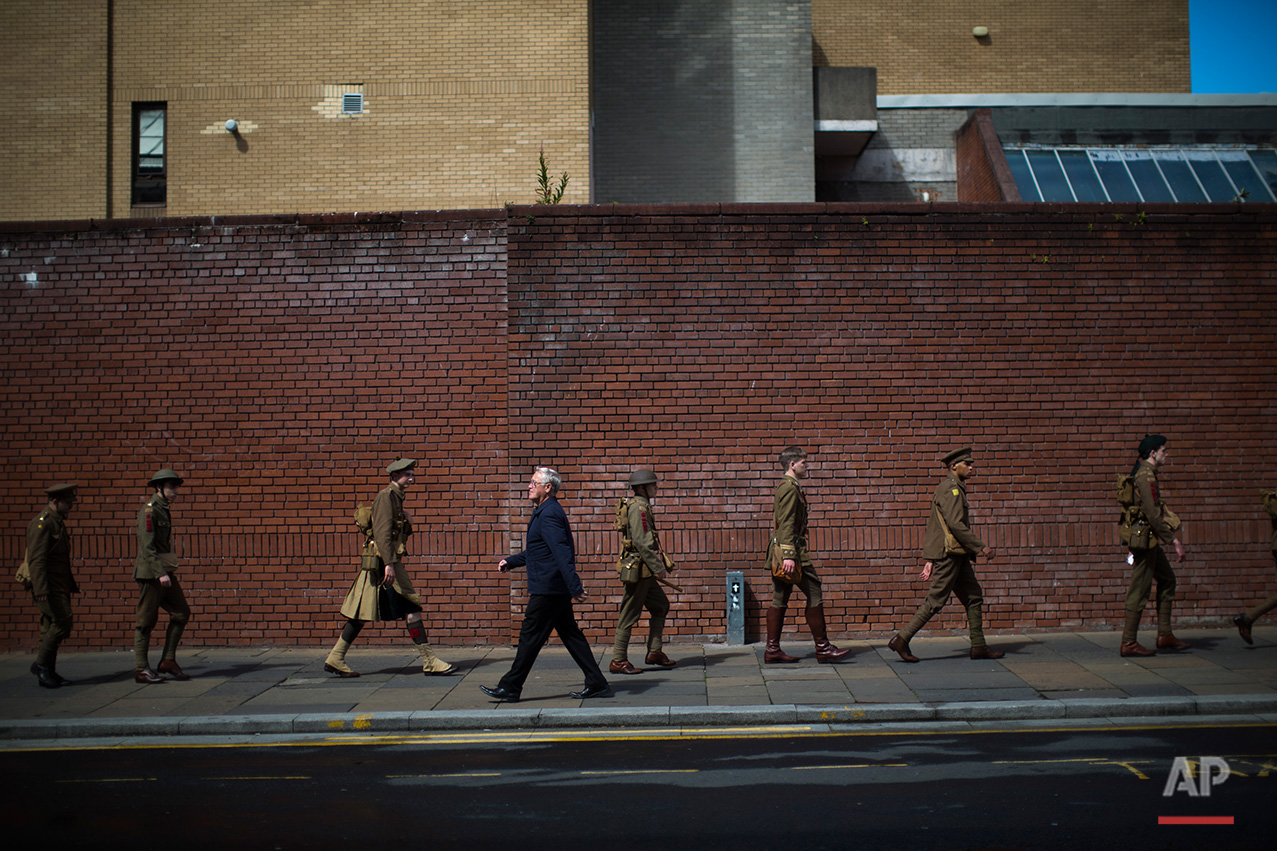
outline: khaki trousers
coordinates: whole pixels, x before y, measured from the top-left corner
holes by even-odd
[[[799,561],[802,569],[802,577],[798,583],[792,584],[783,582],[772,576],[773,588],[773,596],[771,604],[772,608],[786,609],[790,597],[795,586],[806,596],[807,608],[815,608],[821,606],[823,602],[821,582],[810,559],[805,553],[801,553]]]
[[[971,647],[980,647],[986,644],[982,628],[982,589],[975,575],[969,556],[948,556],[933,562],[931,587],[909,624],[900,631],[901,638],[907,643],[926,623],[946,605],[951,594],[956,596],[966,611]]]
[[[136,611],[135,630],[135,666],[138,671],[149,667],[149,643],[150,635],[157,622],[160,608],[170,614],[162,660],[174,660],[179,639],[192,613],[176,576],[170,575],[170,585],[166,589],[158,579],[137,580],[141,592]]]
[[[633,628],[639,620],[645,608],[650,614],[647,647],[648,652],[662,651],[664,623],[670,607],[670,603],[660,583],[654,575],[635,582],[626,584],[623,597],[620,606],[612,660],[618,662],[627,661],[628,649]]]
[[[1130,582],[1125,599],[1125,610],[1130,616],[1142,612],[1148,600],[1150,589],[1155,580],[1157,586],[1156,599],[1159,635],[1171,633],[1171,616],[1176,586],[1176,577],[1170,563],[1161,546],[1155,546],[1146,550],[1133,550],[1134,560]],[[1131,631],[1129,625],[1123,632],[1123,641],[1135,641],[1137,636],[1127,634]]]
[[[71,633],[73,622],[70,594],[51,592],[47,596],[45,601],[35,603],[40,611],[40,641],[35,662],[39,665],[50,668],[55,668],[58,649],[60,645]]]

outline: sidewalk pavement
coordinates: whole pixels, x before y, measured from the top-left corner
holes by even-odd
[[[39,688],[29,669],[33,654],[0,653],[0,749],[46,739],[365,733],[382,734],[496,729],[665,728],[808,725],[847,729],[847,725],[899,722],[1065,722],[1071,719],[1180,719],[1277,722],[1277,626],[1255,627],[1255,646],[1245,645],[1233,629],[1187,629],[1176,633],[1193,648],[1140,659],[1120,658],[1117,632],[992,636],[990,646],[1008,652],[1001,661],[971,661],[964,637],[915,638],[911,648],[923,661],[906,665],[880,640],[838,642],[854,651],[844,664],[817,665],[809,641],[785,640],[789,653],[806,655],[799,664],[762,665],[762,645],[676,644],[665,647],[678,666],[629,676],[609,675],[615,697],[582,701],[566,697],[583,683],[581,673],[556,641],[543,650],[517,704],[494,704],[478,687],[496,684],[513,659],[513,647],[435,647],[439,655],[462,669],[450,677],[424,677],[412,647],[353,647],[347,659],[360,678],[340,679],[322,670],[327,648],[261,647],[185,648],[178,659],[193,680],[145,686],[133,683],[131,651],[63,652],[57,670],[74,683],[55,690]],[[635,644],[630,661],[642,662],[642,649]],[[599,649],[605,667],[611,648]]]

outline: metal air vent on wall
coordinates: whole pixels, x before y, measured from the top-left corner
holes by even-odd
[[[361,114],[363,110],[364,97],[362,93],[347,93],[342,95],[342,114],[353,115]]]

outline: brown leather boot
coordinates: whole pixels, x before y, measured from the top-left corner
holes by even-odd
[[[785,610],[769,606],[766,611],[766,626],[767,632],[764,659],[764,664],[787,663],[796,663],[800,659],[785,654],[781,648],[779,642],[785,614]]]
[[[991,649],[984,645],[970,647],[969,656],[972,660],[986,659],[990,660],[999,659],[1005,656],[1005,652]]]
[[[841,661],[851,653],[850,648],[840,649],[827,640],[827,630],[823,606],[806,608],[805,612],[808,625],[813,637],[818,663],[835,663]]]
[[[918,663],[920,659],[910,652],[909,645],[898,632],[889,642],[887,646],[891,650],[897,653],[904,662],[909,663]]]
[[[1179,639],[1169,632],[1158,634],[1155,644],[1157,649],[1184,650],[1189,648],[1190,644]]]

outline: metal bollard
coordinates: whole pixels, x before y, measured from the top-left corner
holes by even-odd
[[[745,586],[742,571],[728,571],[727,576],[727,633],[726,640],[728,645],[744,645]]]

